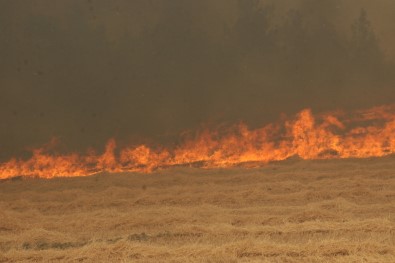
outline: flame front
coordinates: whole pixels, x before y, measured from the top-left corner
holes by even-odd
[[[124,172],[128,171],[148,173],[158,169],[176,166],[195,166],[205,168],[222,168],[242,165],[251,166],[258,166],[273,161],[281,161],[293,156],[298,156],[303,159],[358,158],[379,157],[395,153],[395,106],[382,106],[347,114],[343,112],[328,113],[314,116],[309,109],[303,110],[293,118],[276,123],[270,124],[258,129],[250,129],[243,123],[231,127],[214,130],[204,129],[183,138],[182,143],[172,148],[142,146],[117,148],[115,139],[109,139],[103,154],[97,154],[93,151],[83,154],[74,153],[65,155],[51,154],[45,147],[33,150],[31,159],[25,160],[14,158],[0,165],[0,179],[4,179],[19,176],[50,178],[56,177],[85,176],[103,172]]]

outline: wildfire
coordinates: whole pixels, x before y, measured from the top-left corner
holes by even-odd
[[[350,113],[338,112],[321,114],[314,116],[310,110],[306,109],[298,113],[295,117],[267,125],[257,129],[250,129],[243,123],[226,128],[214,130],[204,129],[183,138],[182,143],[171,148],[155,147],[140,145],[133,147],[126,147],[117,149],[115,139],[110,139],[107,144],[104,153],[100,154],[90,151],[85,154],[51,154],[45,147],[33,150],[31,158],[26,160],[14,158],[0,165],[0,179],[4,179],[19,176],[50,178],[57,177],[86,176],[101,172],[121,172],[130,171],[147,173],[159,169],[175,166],[195,166],[205,168],[216,168],[231,167],[241,165],[258,166],[273,161],[279,161],[295,156],[305,159],[356,158],[379,157],[395,153],[395,105],[391,106],[382,106]]]

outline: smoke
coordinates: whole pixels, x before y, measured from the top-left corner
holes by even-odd
[[[64,142],[65,148],[81,150],[89,146],[101,147],[108,138],[114,136],[124,143],[131,143],[148,138],[163,141],[186,129],[193,129],[206,122],[213,123],[244,121],[251,126],[259,126],[275,119],[282,113],[294,113],[309,106],[316,111],[362,108],[391,103],[395,98],[392,86],[395,81],[393,60],[395,41],[392,33],[393,17],[388,11],[395,7],[395,3],[383,1],[373,4],[369,1],[318,1],[310,0],[288,1],[229,0],[115,1],[94,0],[82,1],[51,1],[47,0],[30,2],[16,0],[0,2],[0,93],[0,159],[23,154],[25,148],[43,144],[55,136]]]

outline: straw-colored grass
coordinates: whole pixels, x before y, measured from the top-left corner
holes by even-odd
[[[260,169],[205,170],[189,168],[172,169],[148,175],[135,174],[99,175],[83,178],[61,178],[50,180],[20,178],[0,182],[0,262],[395,262],[395,157],[378,159],[356,160],[306,161],[293,160],[272,164]]]

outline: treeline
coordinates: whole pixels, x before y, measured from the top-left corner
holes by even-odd
[[[324,109],[334,107],[362,107],[384,102],[394,80],[392,64],[386,60],[366,11],[362,9],[352,24],[345,26],[349,29],[342,33],[337,29],[333,20],[336,12],[336,1],[303,1],[299,8],[289,10],[280,17],[276,17],[276,4],[263,4],[257,0],[238,0],[238,12],[236,21],[224,25],[224,33],[220,40],[211,38],[207,33],[207,29],[200,28],[201,18],[187,1],[175,0],[171,4],[155,27],[145,30],[134,44],[133,48],[137,75],[141,77],[143,82],[148,78],[176,94],[186,97],[189,106],[206,101],[205,109],[210,112],[218,106],[229,108],[231,116],[249,115],[251,110],[243,112],[242,107],[254,108],[259,112],[273,108],[277,111],[283,107],[285,111],[293,111],[298,108],[308,106]]]

